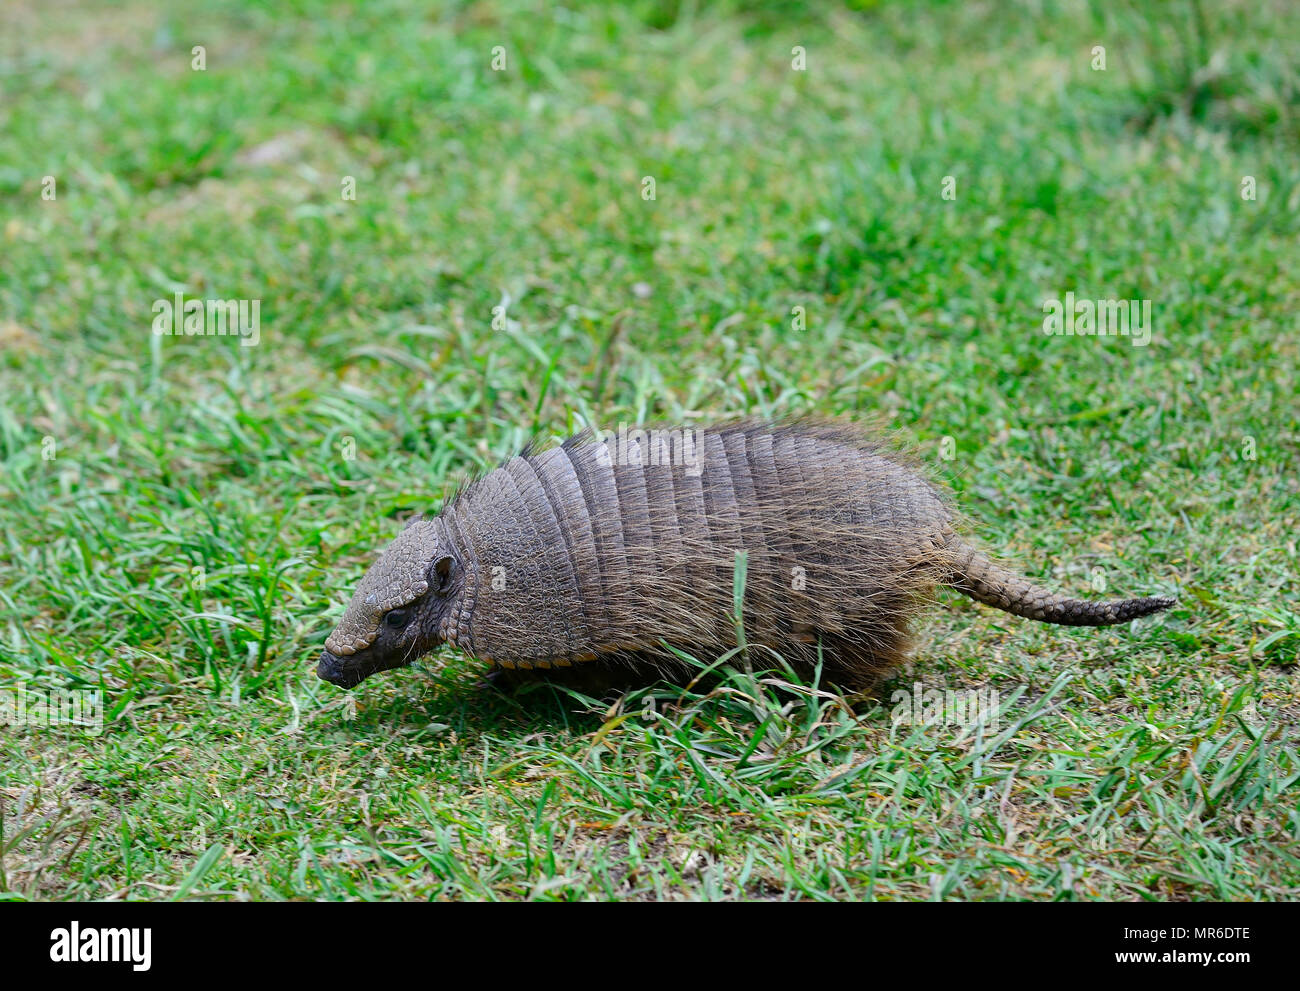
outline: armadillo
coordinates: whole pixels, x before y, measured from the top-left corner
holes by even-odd
[[[750,421],[700,428],[652,428],[581,434],[547,450],[528,449],[458,489],[438,515],[410,521],[364,576],[318,661],[318,676],[348,688],[376,672],[405,665],[440,645],[447,644],[499,668],[545,671],[579,665],[627,661],[653,669],[681,652],[714,658],[739,645],[778,654],[794,668],[823,663],[835,681],[852,691],[868,690],[910,655],[917,613],[940,585],[1017,616],[1063,626],[1107,626],[1164,610],[1177,601],[1169,595],[1095,602],[1054,594],[992,560],[970,542],[947,496],[881,434],[835,420]]]

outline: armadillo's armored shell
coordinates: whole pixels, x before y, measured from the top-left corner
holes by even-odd
[[[733,578],[736,551],[748,552],[744,614],[746,638],[792,656],[815,652],[817,636],[837,638],[840,653],[857,650],[892,660],[904,642],[912,598],[929,591],[949,570],[943,551],[952,534],[949,511],[934,489],[883,447],[843,424],[786,425],[747,422],[702,430],[636,430],[602,438],[580,437],[547,452],[521,455],[467,487],[445,511],[449,528],[458,535],[473,582],[461,603],[459,646],[510,667],[544,667],[656,650],[662,641],[692,652],[722,650],[734,645]]]

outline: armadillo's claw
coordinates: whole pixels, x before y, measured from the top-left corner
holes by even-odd
[[[490,688],[495,688],[500,689],[504,687],[501,683],[505,674],[504,669],[494,666],[487,671],[479,681],[475,683],[475,688],[480,690]]]

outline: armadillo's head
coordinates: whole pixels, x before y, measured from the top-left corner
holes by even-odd
[[[420,519],[410,524],[382,554],[361,581],[339,625],[327,639],[316,670],[319,677],[341,687],[350,688],[376,672],[409,664],[444,640],[444,618],[455,599],[463,573],[440,519]]]

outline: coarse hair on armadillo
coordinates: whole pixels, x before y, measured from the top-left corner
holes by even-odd
[[[741,625],[748,645],[769,648],[797,667],[808,668],[823,658],[833,679],[850,690],[868,690],[910,653],[915,616],[942,584],[989,605],[1032,619],[1067,625],[1108,625],[1165,608],[1175,600],[1161,597],[1095,603],[1056,595],[992,562],[959,534],[960,520],[945,496],[885,434],[840,420],[804,419],[777,421],[747,419],[703,427],[644,427],[600,434],[587,430],[551,450],[528,450],[458,488],[437,517],[405,532],[386,553],[416,587],[406,594],[391,574],[368,575],[327,648],[335,653],[368,646],[375,639],[376,599],[420,609],[431,580],[447,588],[438,612],[438,638],[507,669],[546,670],[600,660],[672,667],[671,646],[698,657],[717,656],[738,645],[734,600],[737,552],[746,556]],[[369,612],[356,606],[368,587]],[[442,579],[429,579],[436,561]]]

